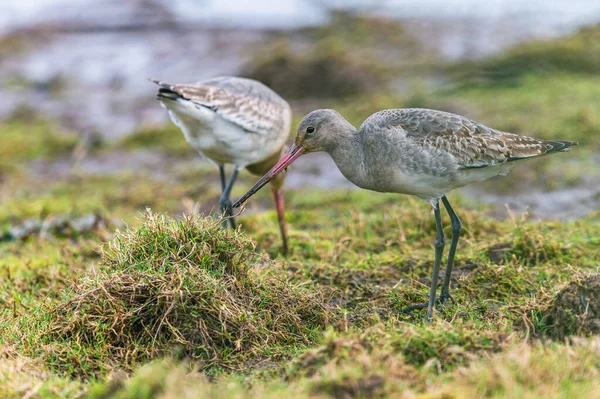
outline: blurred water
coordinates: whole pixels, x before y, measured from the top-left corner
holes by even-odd
[[[510,45],[530,39],[564,35],[583,25],[600,22],[600,1],[576,0],[486,0],[390,0],[386,1],[298,0],[277,1],[263,0],[23,0],[16,2],[0,1],[0,37],[12,33],[17,38],[29,37],[25,30],[51,24],[50,33],[36,36],[25,51],[14,53],[0,52],[0,120],[24,105],[81,132],[96,132],[110,138],[133,132],[142,125],[167,123],[167,116],[154,99],[155,88],[145,77],[177,82],[189,82],[218,75],[236,74],[240,67],[252,57],[251,46],[265,39],[265,30],[294,28],[325,23],[329,17],[328,7],[352,9],[402,20],[408,31],[431,49],[450,59],[485,56],[500,51]],[[523,204],[531,205],[535,217],[573,218],[597,208],[599,199],[597,178],[583,186],[548,194],[534,191],[506,196],[482,193],[475,188],[463,189],[464,193],[498,205],[498,216],[505,217],[504,203],[511,204],[513,210],[521,211]],[[314,154],[310,159],[299,160],[288,176],[287,187],[294,188],[313,185],[325,188],[352,188],[325,154]],[[88,168],[104,170],[108,165],[121,170],[125,167],[149,169],[159,174],[161,162],[159,154],[149,153],[139,157],[115,154],[114,158],[86,160]],[[43,169],[57,177],[59,170],[45,165]]]
[[[165,113],[158,110],[154,98],[154,88],[144,79],[149,77],[176,82],[187,82],[225,74],[235,74],[252,55],[249,50],[252,44],[264,39],[264,29],[287,28],[324,23],[328,17],[328,7],[342,7],[403,19],[411,33],[432,48],[449,58],[476,57],[492,53],[514,43],[532,38],[561,35],[583,24],[600,21],[600,1],[545,1],[489,0],[484,4],[474,0],[435,0],[343,1],[289,0],[285,1],[149,0],[25,0],[0,3],[0,34],[46,24],[53,26],[48,42],[32,43],[27,51],[0,57],[0,119],[22,106],[33,108],[77,130],[96,131],[107,137],[116,137],[133,131],[141,125],[167,122]]]
[[[144,7],[162,8],[171,13],[179,22],[195,22],[214,26],[272,28],[282,28],[318,24],[327,21],[327,7],[363,10],[382,14],[388,17],[404,19],[432,19],[445,20],[469,18],[478,19],[482,25],[493,24],[500,20],[510,19],[523,20],[523,24],[539,34],[558,34],[578,25],[597,22],[600,14],[600,3],[596,0],[487,0],[483,2],[479,0],[293,0],[256,0],[252,1],[238,0],[129,0],[123,1],[105,0],[25,0],[17,2],[3,2],[0,6],[0,32],[19,26],[51,21],[64,21],[108,22],[116,17],[121,20],[128,9]]]

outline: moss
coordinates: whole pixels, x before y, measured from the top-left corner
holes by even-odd
[[[251,67],[244,71],[243,75],[263,82],[286,98],[292,99],[318,97],[332,98],[358,94],[382,85],[382,73],[370,64],[352,58],[348,47],[332,38],[323,40],[314,46],[307,54],[299,55],[286,40],[281,40],[260,50]]]
[[[466,367],[461,367],[436,376],[434,365],[424,373],[404,363],[401,357],[389,352],[387,347],[378,348],[357,336],[344,338],[331,336],[325,345],[302,356],[291,368],[285,381],[275,380],[256,382],[249,386],[244,380],[228,378],[210,382],[188,365],[169,361],[156,362],[138,369],[131,379],[118,378],[101,385],[96,385],[90,393],[91,399],[114,397],[119,399],[152,397],[165,398],[174,396],[184,398],[204,397],[209,398],[271,398],[286,397],[309,398],[386,397],[467,398],[491,397],[558,398],[572,397],[595,398],[600,392],[598,339],[578,340],[569,345],[536,343],[531,345],[511,341],[503,351],[473,361]]]
[[[103,382],[98,389],[129,397],[145,390],[142,379],[156,374],[155,395],[179,390],[173,380],[184,380],[188,390],[210,396],[242,393],[264,397],[281,395],[314,396],[390,395],[397,392],[427,392],[429,373],[445,378],[457,378],[453,372],[493,353],[504,353],[508,337],[536,336],[539,331],[551,331],[542,305],[548,304],[547,290],[570,280],[576,270],[563,265],[576,262],[581,270],[597,268],[597,261],[587,256],[597,245],[598,225],[593,217],[563,224],[498,222],[461,206],[466,228],[451,285],[456,302],[436,314],[437,323],[422,325],[422,315],[400,315],[402,306],[424,300],[431,268],[433,226],[429,206],[398,196],[372,196],[360,191],[328,194],[308,191],[304,196],[291,195],[288,204],[293,215],[292,238],[297,244],[289,257],[276,262],[252,252],[253,243],[238,233],[220,229],[217,223],[201,219],[132,221],[132,227],[120,234],[105,248],[101,262],[85,273],[90,258],[74,249],[73,260],[57,255],[30,263],[9,258],[12,270],[10,293],[0,320],[0,344],[31,357],[39,357],[63,382],[65,375],[97,376]],[[518,234],[535,232],[550,228],[556,241],[570,250],[529,264],[509,255],[500,265],[488,264],[485,252],[493,242],[510,242]],[[263,232],[278,229],[270,214],[243,215],[244,227],[265,249],[279,244]],[[122,377],[119,383],[105,381],[108,370],[135,370],[146,361],[170,355],[190,364],[162,363],[138,370],[132,380]],[[51,253],[67,241],[60,241],[39,247],[35,240],[26,243],[35,254]],[[200,286],[211,295],[198,304],[184,293],[197,291]],[[322,338],[323,319],[314,319],[327,315],[334,330]],[[223,384],[208,381],[202,369],[223,379]],[[205,344],[198,331],[204,331],[214,345]],[[197,323],[200,312],[207,321],[200,329]],[[278,370],[261,374],[262,364]],[[18,296],[26,306],[13,309]],[[221,376],[232,367],[239,371],[230,376]],[[81,270],[84,274],[69,275],[68,270]],[[23,243],[3,244],[15,249]],[[227,314],[222,316],[222,305],[226,303]],[[302,233],[309,225],[312,235]],[[245,313],[244,323],[236,316]],[[257,328],[240,328],[248,323]],[[49,267],[61,263],[60,270]],[[281,371],[286,382],[278,379]]]
[[[48,346],[46,350],[34,350],[35,355],[44,357],[49,365],[63,372],[86,377],[117,367],[129,369],[134,365],[165,353],[173,353],[199,360],[207,370],[223,366],[240,368],[246,362],[258,358],[283,356],[282,347],[310,344],[314,339],[316,331],[328,323],[328,313],[318,297],[271,274],[278,266],[254,254],[252,241],[231,230],[222,230],[218,222],[198,217],[188,217],[179,221],[149,214],[138,227],[118,234],[103,250],[102,263],[47,311],[41,311],[34,322],[25,316],[18,323],[39,323],[39,331],[29,333],[32,338],[39,334]]]
[[[517,260],[528,264],[534,264],[542,262],[554,261],[561,258],[569,249],[554,233],[555,225],[547,223],[541,229],[537,226],[530,224],[520,224],[515,231],[515,237],[512,248],[507,255],[516,257]]]

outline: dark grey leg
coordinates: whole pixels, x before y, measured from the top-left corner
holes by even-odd
[[[434,208],[434,213],[436,224],[436,238],[434,244],[435,250],[435,254],[431,285],[428,303],[411,305],[404,308],[401,312],[407,313],[417,309],[421,309],[427,307],[427,316],[428,320],[432,320],[433,309],[437,300],[436,296],[437,286],[437,282],[441,263],[441,259],[445,243],[445,239],[443,229],[439,205],[439,201],[437,201],[433,204]]]
[[[224,186],[222,194],[219,200],[221,211],[228,219],[230,226],[235,229],[235,221],[233,217],[232,206],[233,204],[230,198],[230,195],[233,184],[234,184],[239,172],[239,168],[236,166],[229,180],[225,186]],[[224,180],[224,170],[221,175],[222,177],[222,183]]]
[[[443,196],[442,201],[451,219],[451,227],[452,235],[444,278],[440,298],[442,305],[449,299],[453,300],[449,292],[449,287],[452,268],[456,249],[459,238],[462,228],[462,223],[445,196]]]
[[[435,254],[430,293],[429,302],[427,310],[427,316],[430,321],[432,318],[434,306],[435,308],[436,299],[437,283],[443,250],[444,249],[445,241],[439,205],[439,200],[434,205],[434,213],[436,224],[436,238],[434,244],[435,250]]]
[[[221,164],[219,167],[220,181],[221,183],[222,193],[225,191],[226,185],[225,167]],[[226,219],[223,219],[222,224],[223,228],[227,227],[227,223],[228,224]],[[225,210],[222,205],[220,205],[221,212],[222,214],[226,211]]]
[[[220,177],[222,192],[225,190],[226,186],[226,181],[225,170],[224,165],[219,165],[219,169]]]

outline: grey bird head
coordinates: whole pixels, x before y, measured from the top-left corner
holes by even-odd
[[[321,151],[327,151],[333,149],[337,140],[348,134],[348,132],[354,132],[355,128],[343,118],[340,114],[333,110],[329,109],[319,109],[311,112],[304,117],[298,128],[295,143],[292,145],[287,153],[283,155],[276,165],[268,172],[245,194],[232,206],[237,208],[266,184],[285,171],[289,165],[302,155],[307,153]]]
[[[327,151],[338,139],[342,134],[350,129],[355,130],[339,113],[331,109],[320,109],[311,112],[305,116],[299,125],[295,141],[295,145],[303,148],[303,153],[322,151]]]

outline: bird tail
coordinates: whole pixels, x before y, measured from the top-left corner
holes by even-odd
[[[546,152],[546,153],[570,151],[572,146],[574,146],[578,145],[578,142],[568,141],[547,141],[544,143],[550,146],[550,147]]]
[[[174,100],[182,99],[183,97],[178,93],[173,90],[174,86],[168,83],[153,79],[147,79],[156,84],[160,87],[156,97],[159,100],[165,99]]]
[[[513,161],[541,156],[551,154],[557,152],[561,152],[570,151],[572,146],[578,145],[578,142],[566,141],[542,140],[533,139],[514,135],[511,134],[511,137],[515,137],[519,140],[525,139],[523,144],[514,146],[512,156],[507,159],[507,161]]]

